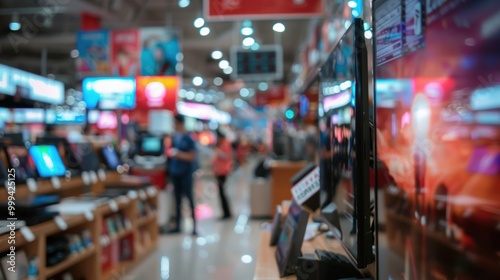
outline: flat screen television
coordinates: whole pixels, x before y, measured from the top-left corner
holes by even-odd
[[[101,147],[101,153],[103,158],[106,165],[109,170],[117,170],[118,166],[120,166],[121,162],[119,157],[115,150],[112,146]]]
[[[141,138],[140,149],[140,155],[145,156],[159,156],[163,155],[164,147],[162,138],[153,136],[145,136]]]
[[[56,146],[50,145],[34,145],[29,147],[29,151],[31,158],[32,158],[38,174],[41,178],[60,177],[66,175],[66,169],[60,156]]]
[[[9,165],[9,167],[15,170],[15,180],[17,184],[24,184],[30,178],[35,178],[36,174],[34,166],[29,155],[28,151],[25,146],[7,145],[5,151],[7,154],[7,158]]]
[[[284,277],[296,273],[296,266],[298,259],[301,255],[301,249],[305,234],[309,217],[309,213],[306,211],[298,204],[294,201],[292,201],[282,228],[278,241],[275,256],[281,277]]]
[[[327,153],[320,158],[329,164],[321,163],[322,168],[328,168],[329,179],[323,173],[320,177],[322,193],[333,197],[329,199],[322,199],[327,208],[329,204],[337,203],[335,207],[338,212],[338,223],[328,219],[329,215],[324,215],[328,224],[341,243],[354,264],[359,268],[364,268],[373,261],[373,233],[371,229],[370,212],[370,188],[369,184],[370,152],[371,148],[369,128],[368,67],[367,51],[364,34],[364,22],[360,19],[355,19],[321,68],[319,74],[320,95],[322,107],[320,126],[323,130],[319,149]]]
[[[136,102],[136,81],[134,77],[90,77],[84,79],[82,84],[83,100],[86,104],[87,109],[97,109],[111,110],[120,109],[134,109]]]
[[[79,142],[77,143],[71,143],[70,145],[71,149],[77,153],[80,160],[79,167],[80,171],[97,171],[100,167],[101,162],[99,158],[95,152],[91,143],[85,142]]]
[[[448,1],[376,0],[373,4],[375,47],[374,51],[375,77],[377,157],[387,168],[393,182],[391,186],[383,189],[378,182],[377,220],[383,221],[386,230],[378,232],[378,270],[380,279],[399,279],[403,274],[409,279],[497,279],[500,274],[500,241],[499,237],[500,207],[500,101],[499,97],[500,77],[500,32],[499,23],[500,7],[498,1],[482,0]]]
[[[67,139],[63,137],[54,136],[50,136],[46,135],[47,136],[40,136],[36,138],[36,145],[52,145],[56,146],[60,156],[62,159],[64,164],[68,169],[72,175],[77,175],[81,172],[80,164],[82,160],[79,154],[73,148]]]

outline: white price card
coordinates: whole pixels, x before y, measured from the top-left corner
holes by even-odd
[[[20,230],[21,233],[24,238],[28,242],[33,242],[31,241],[35,240],[35,236],[32,232],[29,227],[22,227]]]
[[[57,225],[59,229],[64,231],[65,230],[69,227],[68,226],[65,220],[60,216],[56,216],[54,219],[54,220]]]
[[[128,197],[131,199],[137,199],[138,196],[137,191],[133,190],[132,190],[128,192]]]
[[[125,204],[129,203],[129,198],[126,196],[120,196],[120,198],[119,198],[121,202]]]
[[[51,182],[54,188],[56,189],[60,189],[61,187],[61,182],[59,178],[60,177],[51,177]]]
[[[83,171],[81,175],[82,180],[84,184],[85,185],[87,186],[91,184],[90,174],[87,171]]]
[[[139,190],[139,196],[141,199],[142,200],[148,199],[147,198],[147,196],[145,191],[143,190]]]
[[[98,177],[96,172],[95,171],[91,171],[89,172],[90,176],[90,179],[92,184],[94,184],[98,183]]]
[[[299,181],[298,183],[293,186],[292,190],[292,194],[295,200],[299,205],[303,204],[316,193],[320,190],[319,179],[319,167],[316,168]]]
[[[98,170],[98,174],[99,178],[101,181],[105,181],[106,179],[106,172],[105,170],[101,168],[101,169]]]
[[[27,186],[30,192],[36,192],[38,188],[37,183],[33,178],[28,178],[26,181]]]
[[[94,215],[92,211],[86,211],[84,214],[86,219],[90,222],[94,220]]]
[[[119,208],[118,205],[115,200],[110,200],[109,202],[109,206],[112,212],[118,212]]]
[[[148,187],[147,190],[147,192],[150,197],[154,197],[156,194],[156,188],[154,187]]]

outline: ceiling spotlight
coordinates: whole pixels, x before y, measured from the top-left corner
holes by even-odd
[[[226,60],[222,60],[219,62],[219,66],[221,69],[225,69],[229,67],[229,62]]]
[[[79,56],[79,51],[77,49],[73,49],[70,53],[71,58],[78,58]]]
[[[198,92],[195,96],[195,100],[199,102],[203,101],[204,100],[204,96],[203,93]]]
[[[179,0],[178,4],[180,8],[185,8],[189,6],[190,4],[190,0]]]
[[[9,24],[9,29],[12,31],[17,31],[21,29],[21,25],[19,19],[19,15],[16,13],[15,12],[12,16],[11,22]]]
[[[357,6],[357,2],[353,0],[351,0],[348,2],[348,6],[351,8],[356,8]]]
[[[277,23],[273,25],[273,29],[275,32],[279,32],[280,33],[285,31],[285,25],[281,23]]]
[[[223,83],[223,79],[220,77],[216,77],[215,79],[214,77],[213,84],[216,86],[221,86]]]
[[[210,33],[210,29],[207,27],[202,27],[200,30],[200,35],[202,36],[206,36]]]
[[[259,50],[260,46],[256,41],[250,48],[252,49],[250,50],[255,50],[253,51]]]
[[[216,50],[211,53],[211,57],[215,60],[221,59],[223,55],[223,53],[221,51],[217,50]]]
[[[248,47],[252,46],[255,42],[255,41],[252,37],[248,37],[244,39],[242,43],[244,47],[245,46]]]
[[[252,27],[243,27],[241,30],[241,34],[245,36],[249,36],[253,34],[254,32],[254,31]]]
[[[194,25],[196,28],[200,28],[203,27],[204,23],[205,25],[205,22],[203,18],[197,18],[196,20],[195,18]]]
[[[203,79],[201,77],[197,76],[195,77],[194,77],[192,81],[193,85],[197,86],[201,86],[203,83]]]
[[[230,66],[226,67],[228,68],[223,69],[224,74],[227,74],[228,75],[232,73],[233,72],[233,68]]]

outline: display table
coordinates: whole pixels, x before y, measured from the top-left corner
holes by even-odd
[[[271,182],[270,180],[271,188],[271,206],[273,216],[276,210],[276,205],[280,205],[283,200],[289,200],[291,197],[291,190],[292,186],[290,181],[292,177],[296,175],[299,171],[305,167],[307,163],[304,161],[292,162],[294,161],[273,161],[271,164]]]
[[[288,276],[280,279],[278,267],[275,258],[276,246],[272,247],[269,246],[271,231],[261,230],[261,237],[259,245],[259,251],[257,256],[255,272],[254,273],[254,280],[288,279],[293,280],[297,279],[295,275]],[[302,254],[314,254],[315,249],[321,249],[331,251],[336,253],[345,254],[339,242],[333,239],[327,239],[323,234],[310,241],[305,241],[302,246]]]

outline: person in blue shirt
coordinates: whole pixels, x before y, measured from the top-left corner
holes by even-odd
[[[172,148],[168,151],[169,163],[169,175],[174,188],[176,207],[176,226],[170,230],[170,233],[179,233],[180,229],[182,212],[182,199],[184,195],[188,198],[192,214],[193,224],[193,235],[196,235],[196,230],[195,209],[193,193],[193,168],[196,157],[195,147],[195,143],[186,130],[184,124],[184,117],[181,115],[176,115],[174,120],[175,130],[172,141]]]

